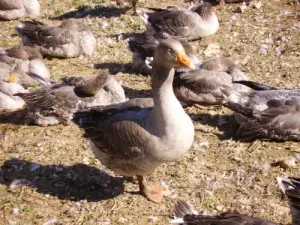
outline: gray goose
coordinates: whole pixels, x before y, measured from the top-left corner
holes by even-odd
[[[7,81],[10,79],[14,79],[14,81],[20,84],[25,88],[38,86],[40,83],[28,76],[27,72],[35,73],[38,74],[44,78],[50,78],[50,74],[43,61],[43,58],[40,52],[35,48],[28,46],[18,45],[9,49],[0,51],[0,72],[1,70],[0,80]]]
[[[40,12],[40,5],[38,0],[1,0],[0,3],[0,20],[14,20],[18,19],[22,17],[29,16],[33,18],[39,16]]]
[[[138,73],[140,73],[144,75],[150,75],[152,67],[151,66],[151,62],[153,61],[153,57],[156,49],[159,43],[159,40],[153,38],[149,39],[144,35],[140,36],[131,37],[128,41],[128,47],[131,52],[132,52],[132,56],[133,70]],[[184,48],[188,56],[191,60],[194,65],[197,66],[200,62],[196,55],[192,46],[186,41],[182,40],[183,41],[180,41]]]
[[[63,21],[60,25],[56,26],[47,25],[38,21],[25,21],[21,24],[16,27],[17,31],[21,37],[24,45],[34,46],[38,47],[41,53],[46,56],[63,58],[67,58],[78,57],[82,55],[91,55],[96,47],[96,40],[90,29],[88,24],[86,20],[80,19],[68,19]]]
[[[225,86],[229,88],[233,88],[236,92],[247,92],[248,88],[245,86],[240,84],[234,83],[234,81],[247,80],[247,78],[245,74],[237,68],[236,64],[233,61],[226,57],[219,56],[205,61],[200,64],[198,69],[192,71],[190,70],[180,70],[176,71],[175,78],[173,84],[174,91],[177,98],[181,101],[187,104],[212,105],[219,105],[223,104],[227,102],[230,96],[228,94],[224,94],[223,89]]]
[[[200,5],[187,10],[176,9],[171,9],[153,13],[149,15],[139,12],[138,12],[143,21],[146,26],[148,36],[153,37],[160,39],[173,38],[179,40],[197,40],[204,37],[210,36],[216,33],[219,28],[219,23],[213,7],[210,3],[204,3]]]
[[[175,219],[171,221],[171,224],[197,225],[277,225],[276,223],[263,219],[240,214],[233,212],[226,212],[216,216],[206,215],[198,215],[197,211],[194,210],[192,205],[184,201],[180,200],[175,204],[174,215]],[[300,225],[300,178],[290,177],[290,181],[286,180],[282,178],[277,178],[278,183],[280,188],[287,197],[288,199],[292,217],[292,225]]]
[[[33,121],[36,125],[43,126],[56,125],[61,123],[65,125],[69,124],[74,114],[77,110],[96,105],[106,105],[126,101],[125,93],[121,85],[106,71],[101,71],[100,74],[91,78],[87,79],[79,77],[71,77],[65,78],[63,83],[59,84],[51,80],[42,78],[36,74],[28,74],[38,80],[45,86],[41,88],[28,93],[19,93],[14,95],[20,97],[25,101],[28,112],[28,119]]]
[[[164,193],[164,188],[160,186],[148,186],[144,177],[152,174],[158,166],[164,163],[176,161],[184,155],[188,151],[192,144],[194,139],[194,127],[190,118],[185,112],[173,93],[172,84],[174,73],[174,67],[182,66],[193,67],[181,44],[177,41],[170,39],[161,42],[157,48],[154,57],[152,72],[152,88],[154,107],[151,107],[151,99],[146,99],[146,105],[142,98],[139,103],[136,99],[134,104],[122,104],[122,107],[113,106],[114,111],[110,110],[107,111],[103,110],[98,111],[94,108],[85,112],[77,112],[73,121],[85,130],[85,136],[89,138],[91,148],[96,156],[106,167],[123,176],[137,176],[140,192],[149,200],[153,202],[158,203],[162,201]]]
[[[237,83],[244,84],[254,89],[256,89],[248,93],[242,92],[237,92],[232,89],[223,89],[224,93],[229,95],[230,97],[228,101],[227,107],[233,111],[237,122],[240,126],[236,135],[240,138],[251,139],[259,138],[264,139],[272,139],[281,141],[285,141],[289,140],[294,141],[300,141],[300,89],[296,88],[284,89],[286,88],[276,88],[263,84],[247,81],[237,81]]]

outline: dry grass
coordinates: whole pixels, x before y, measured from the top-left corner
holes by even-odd
[[[177,162],[161,166],[151,178],[151,182],[165,181],[173,192],[159,205],[147,201],[144,197],[131,193],[137,190],[137,185],[122,179],[103,168],[88,149],[87,141],[81,137],[82,133],[75,125],[66,127],[62,126],[42,128],[43,127],[0,124],[0,224],[82,224],[168,224],[174,202],[178,198],[188,200],[198,209],[212,213],[228,210],[233,210],[250,215],[259,216],[279,223],[290,224],[287,202],[282,198],[276,183],[276,176],[299,175],[299,164],[285,170],[269,164],[288,157],[294,157],[299,150],[299,143],[288,142],[282,143],[259,141],[248,143],[225,140],[221,141],[222,135],[216,127],[223,123],[222,130],[230,128],[230,117],[221,116],[229,113],[226,109],[202,110],[191,108],[189,112],[194,120],[196,129],[196,140],[193,148],[186,157]],[[292,87],[299,83],[300,51],[299,29],[300,23],[293,13],[287,14],[293,10],[285,0],[263,1],[262,9],[248,9],[242,14],[232,13],[237,6],[226,6],[218,11],[221,25],[219,32],[214,36],[193,43],[201,58],[205,58],[203,52],[210,43],[219,43],[222,55],[229,56],[238,62],[240,66],[253,80],[266,82],[278,86]],[[119,15],[122,10],[111,8],[116,6],[113,1],[103,0],[80,0],[64,1],[42,1],[42,21],[47,21],[47,17],[59,16],[64,12],[75,10],[80,6],[88,5],[92,7],[98,6],[97,10],[92,10],[88,19],[91,23],[91,27],[98,41],[97,52],[90,57],[64,60],[54,59],[45,61],[54,79],[59,79],[65,76],[78,75],[90,75],[96,73],[98,68],[109,68],[128,89],[128,96],[142,96],[148,93],[150,78],[124,72],[131,61],[131,56],[126,47],[126,33],[144,32],[144,27],[138,18],[131,16],[132,11]],[[6,48],[17,44],[20,40],[13,30],[18,21],[1,22],[0,47]],[[148,0],[139,5],[145,7],[165,7],[171,4],[183,4],[181,0]],[[262,44],[268,45],[267,55],[258,54]],[[18,178],[23,185],[15,187],[9,185]],[[281,55],[276,54],[276,47],[280,47]],[[201,142],[208,142],[209,147],[201,146]]]

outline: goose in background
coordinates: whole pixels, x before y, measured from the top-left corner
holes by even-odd
[[[12,73],[14,77],[14,81],[20,84],[25,88],[37,86],[41,84],[29,76],[28,77],[27,72],[34,73],[38,74],[44,78],[49,79],[50,75],[48,70],[45,65],[41,53],[35,48],[28,46],[17,45],[9,49],[0,51],[0,80],[7,81]]]
[[[63,83],[57,83],[51,80],[42,78],[36,74],[28,74],[32,77],[36,79],[45,86],[41,88],[27,93],[19,93],[14,95],[21,97],[25,101],[28,112],[28,118],[33,121],[36,125],[43,126],[56,125],[61,123],[65,125],[69,124],[74,114],[77,110],[96,105],[106,105],[126,101],[125,93],[121,85],[112,77],[106,69],[105,71],[101,71],[99,75],[90,78],[72,77],[65,78]]]
[[[219,28],[219,22],[217,16],[213,7],[210,3],[203,3],[203,4],[195,6],[190,9],[183,10],[181,9],[173,8],[153,13],[149,15],[145,13],[138,11],[139,15],[143,21],[146,27],[146,34],[150,37],[161,39],[166,39],[171,38],[179,40],[184,40],[188,41],[197,40],[215,34]]]
[[[40,4],[38,0],[1,0],[0,3],[0,20],[15,20],[23,17],[28,16],[32,18],[39,16],[40,12]]]
[[[91,55],[94,51],[96,47],[96,40],[93,34],[90,29],[89,25],[87,21],[83,19],[68,19],[63,21],[60,25],[47,25],[41,22],[37,21],[25,21],[21,24],[16,27],[16,31],[18,32],[22,39],[24,45],[34,46],[37,47],[43,56],[63,58],[67,58],[78,57],[82,55]]]
[[[236,135],[240,138],[251,140],[252,139],[272,139],[282,141],[300,141],[300,88],[275,88],[267,85],[249,81],[237,81],[234,83],[239,83],[255,89],[249,93],[243,92],[238,92],[231,88],[223,88],[224,94],[229,95],[228,104],[225,105],[234,112],[235,118],[240,127],[237,132]]]
[[[190,117],[186,114],[173,92],[172,85],[174,74],[174,67],[183,66],[195,68],[186,54],[182,45],[176,40],[168,39],[160,42],[156,49],[152,66],[152,89],[154,106],[151,108],[151,99],[140,99],[140,101],[134,100],[133,104],[121,103],[122,107],[114,106],[114,110],[103,110],[97,111],[97,106],[85,112],[77,112],[74,117],[74,122],[84,129],[85,133],[85,137],[89,138],[91,148],[96,156],[106,167],[123,176],[137,176],[140,192],[149,200],[156,203],[161,202],[166,191],[164,186],[150,186],[146,183],[145,176],[150,176],[158,166],[164,163],[176,161],[184,155],[190,148],[194,140],[194,127]]]

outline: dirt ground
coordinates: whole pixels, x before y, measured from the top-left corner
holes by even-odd
[[[68,126],[42,127],[0,123],[0,224],[132,224],[168,224],[171,217],[174,203],[178,199],[188,200],[197,210],[214,214],[229,210],[264,218],[283,224],[290,224],[291,220],[287,202],[279,191],[276,181],[276,176],[299,175],[300,157],[299,143],[289,142],[281,143],[261,141],[247,142],[231,140],[226,133],[234,128],[230,112],[224,108],[199,110],[193,107],[188,110],[195,124],[196,138],[193,147],[185,157],[175,163],[160,166],[150,179],[152,183],[164,182],[170,188],[170,193],[161,204],[153,204],[137,193],[137,185],[105,169],[95,158],[89,149],[87,141],[82,136],[82,131],[74,125]],[[193,43],[201,59],[211,57],[207,48],[211,42],[220,46],[219,53],[235,60],[239,66],[252,80],[264,82],[277,86],[295,87],[299,86],[300,56],[300,22],[288,0],[263,1],[260,8],[248,8],[242,13],[234,13],[238,5],[227,5],[217,10],[220,21],[220,28],[216,35]],[[47,1],[43,0],[41,21],[58,24],[58,20],[48,21],[52,17],[59,16],[67,12],[74,11],[81,6],[91,6],[80,14],[90,20],[91,28],[98,41],[98,48],[92,56],[66,60],[56,59],[45,59],[46,63],[54,79],[58,80],[64,76],[87,75],[95,74],[99,68],[108,68],[124,86],[129,97],[149,96],[150,78],[130,73],[131,54],[126,46],[126,39],[130,33],[141,33],[146,29],[138,17],[132,16],[132,10],[117,9],[114,1],[104,0],[51,0]],[[14,30],[19,21],[1,22],[0,48],[7,48],[19,43],[20,39]],[[181,0],[144,0],[138,7],[159,7],[164,8],[170,5],[189,5]],[[287,160],[291,166],[276,166],[279,160]],[[71,17],[76,14],[66,14]]]

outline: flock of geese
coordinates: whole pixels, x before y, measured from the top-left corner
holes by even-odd
[[[140,192],[150,201],[157,203],[162,201],[165,189],[160,185],[152,186],[147,184],[145,177],[151,175],[159,165],[177,160],[187,153],[194,141],[194,124],[183,108],[192,105],[221,105],[227,107],[233,111],[237,122],[240,126],[237,134],[251,138],[259,138],[283,141],[300,141],[300,88],[277,88],[264,84],[248,81],[247,77],[231,59],[221,56],[200,62],[189,42],[213,35],[219,30],[219,24],[214,5],[207,1],[194,5],[188,9],[177,7],[166,9],[158,9],[151,14],[147,14],[136,8],[137,0],[131,0],[135,12],[144,22],[146,29],[145,34],[129,38],[128,46],[132,54],[133,68],[136,73],[151,74],[152,80],[152,98],[143,98],[127,99],[120,83],[105,69],[95,76],[87,78],[81,77],[66,77],[60,83],[50,79],[50,74],[43,61],[43,57],[67,58],[91,55],[96,47],[96,40],[86,21],[78,19],[69,19],[62,21],[60,25],[48,25],[35,20],[24,21],[15,28],[22,40],[21,44],[5,50],[0,50],[0,113],[13,112],[26,107],[26,123],[44,126],[75,123],[85,131],[85,135],[89,140],[91,148],[101,163],[113,171],[123,176],[137,176]],[[202,225],[217,224],[275,224],[265,220],[232,213],[226,213],[219,216],[208,216],[198,215],[189,204],[183,201],[178,201],[175,207],[176,219],[171,223],[197,224]],[[0,0],[0,20],[11,20],[26,17],[37,17],[41,9],[38,0]],[[288,196],[294,225],[300,224],[300,178],[291,177],[289,181],[278,178],[279,187]],[[123,0],[116,0],[118,5],[123,5]],[[40,86],[30,92],[28,88]],[[226,3],[239,2],[227,0]]]

